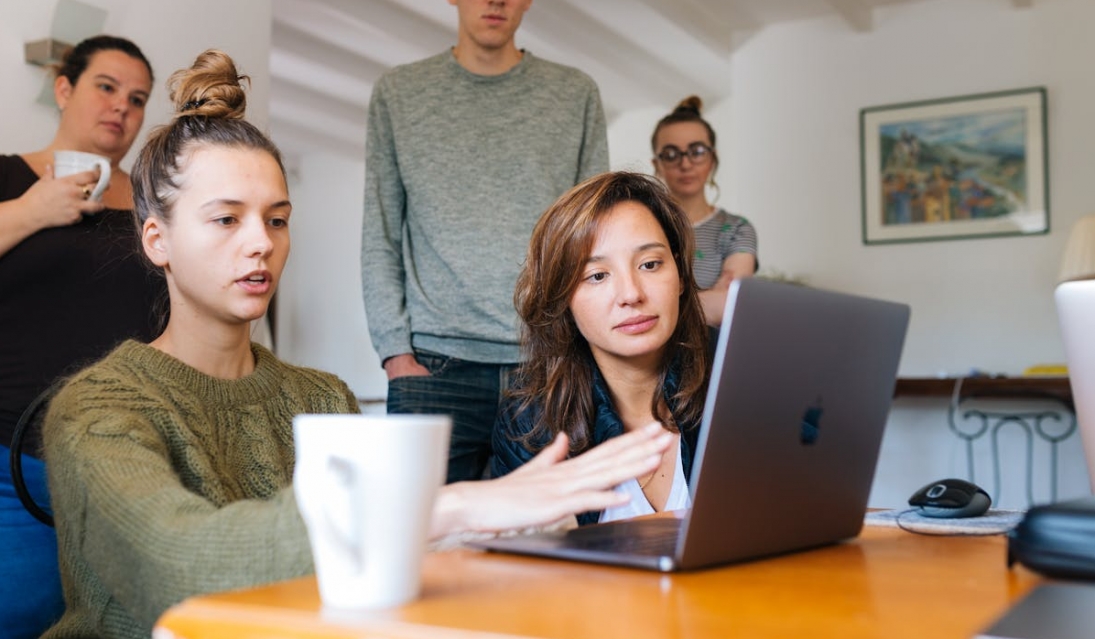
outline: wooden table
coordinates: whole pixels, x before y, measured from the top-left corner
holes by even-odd
[[[613,638],[841,637],[970,639],[1043,578],[1021,567],[1006,569],[1004,537],[932,537],[872,526],[851,542],[801,553],[703,571],[669,576],[628,569],[489,554],[466,550],[430,554],[425,561],[423,597],[396,610],[340,618],[322,611],[313,577],[248,590],[193,598],[167,611],[156,627],[181,639],[342,639],[372,637],[403,638],[534,637],[566,639]]]

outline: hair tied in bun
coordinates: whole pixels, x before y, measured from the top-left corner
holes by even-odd
[[[693,113],[698,116],[701,114],[702,108],[702,99],[695,95],[693,95],[686,98],[679,103],[675,109],[676,112],[682,112]]]

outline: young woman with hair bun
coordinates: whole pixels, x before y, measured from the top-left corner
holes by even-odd
[[[201,54],[191,68],[175,73],[168,82],[176,112],[172,122],[154,131],[137,159],[132,178],[142,248],[149,261],[164,272],[170,295],[170,315],[165,331],[149,343],[126,341],[100,361],[72,377],[50,405],[44,432],[50,491],[53,497],[67,610],[45,639],[88,637],[148,639],[156,619],[170,606],[194,594],[246,587],[307,574],[314,570],[306,529],[297,509],[291,485],[294,455],[291,418],[298,413],[357,412],[354,393],[335,375],[282,363],[270,351],[250,340],[249,324],[265,313],[289,254],[291,206],[279,149],[245,118],[245,80],[227,54],[212,49]],[[611,486],[651,470],[670,442],[655,429],[647,429],[620,443],[568,461],[566,437],[558,437],[525,471],[497,480],[448,484],[440,490],[430,531],[434,538],[465,531],[500,531],[554,523],[577,512],[624,503]]]
[[[732,279],[752,276],[758,268],[756,230],[746,218],[717,207],[707,196],[707,186],[715,188],[717,200],[718,188],[714,176],[718,166],[715,130],[701,115],[702,99],[693,95],[685,99],[657,123],[651,140],[654,157],[652,161],[656,175],[663,180],[692,223],[696,238],[696,252],[694,258],[694,270],[707,323],[715,328],[721,324],[728,287]]]

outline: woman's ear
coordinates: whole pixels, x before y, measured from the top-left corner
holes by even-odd
[[[64,110],[71,95],[73,88],[68,78],[64,75],[60,75],[55,79],[54,86],[54,93],[55,101],[60,110]]]
[[[662,174],[661,174],[658,160],[655,158],[651,160],[654,171],[654,175],[659,178],[663,178]]]
[[[165,268],[169,262],[168,258],[167,241],[165,234],[166,229],[163,220],[151,215],[143,224],[141,241],[145,254],[154,265]]]

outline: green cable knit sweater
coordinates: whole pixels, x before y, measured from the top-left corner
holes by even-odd
[[[291,486],[294,453],[291,420],[298,413],[357,412],[357,403],[350,389],[334,375],[284,364],[260,345],[252,345],[257,364],[253,374],[238,380],[215,379],[148,345],[128,341],[99,362],[74,376],[53,400],[44,425],[44,448],[57,531],[66,613],[43,639],[87,637],[148,639],[156,619],[172,605],[194,594],[244,587],[303,575],[313,571],[306,529],[298,513]]]

